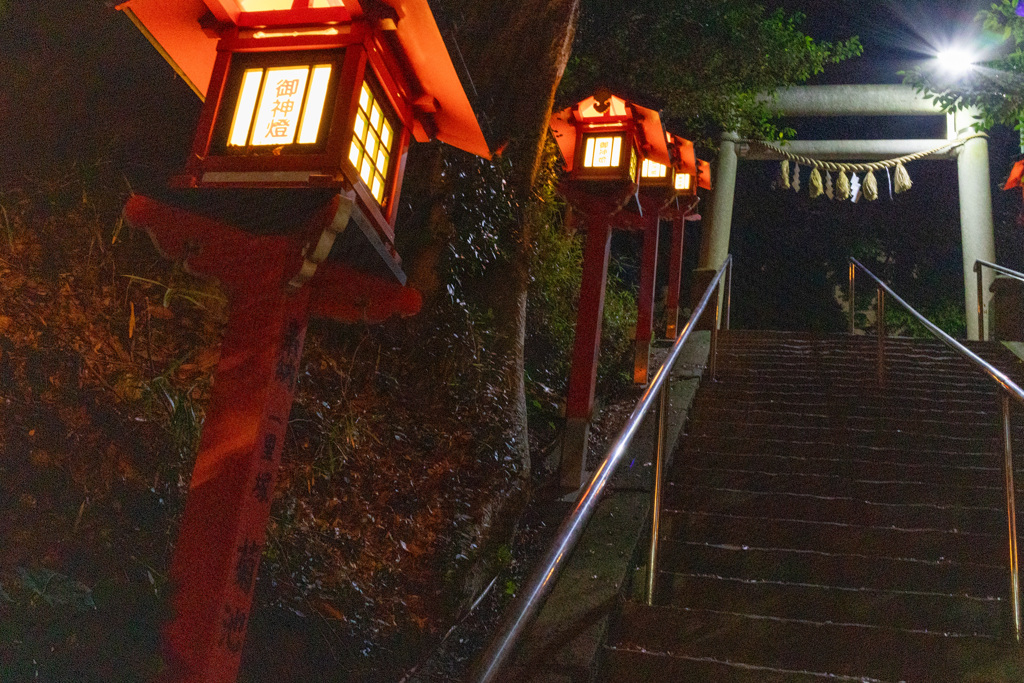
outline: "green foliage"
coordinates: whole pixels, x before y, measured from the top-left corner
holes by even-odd
[[[921,314],[941,329],[955,338],[964,338],[966,334],[966,314],[962,303],[954,300],[941,301],[935,306],[918,310]],[[891,336],[897,336],[928,339],[935,339],[934,335],[903,308],[895,304],[888,304],[885,313],[886,335]]]
[[[162,668],[158,643],[159,623],[169,616],[159,597],[138,584],[128,585],[105,582],[90,588],[68,576],[43,568],[29,569],[18,567],[21,584],[0,602],[0,680],[83,681],[101,680],[115,682],[153,680]]]
[[[209,378],[203,378],[186,387],[179,386],[171,379],[181,363],[177,362],[172,364],[168,370],[141,385],[140,392],[144,413],[151,419],[161,425],[170,439],[172,448],[179,458],[178,466],[193,462],[198,449],[203,419],[203,411],[197,399],[198,396],[205,396]]]
[[[446,149],[443,157],[442,180],[446,189],[444,204],[445,215],[452,234],[449,244],[450,266],[447,289],[453,301],[466,306],[467,287],[498,261],[512,258],[514,245],[507,244],[509,225],[517,221],[518,203],[508,184],[510,165],[506,158],[487,160]]]
[[[759,97],[780,87],[802,83],[832,64],[861,54],[862,48],[856,37],[835,43],[816,41],[799,30],[803,15],[766,11],[762,5],[741,0],[596,0],[583,4],[574,52],[559,94],[567,101],[577,101],[603,85],[638,101],[659,107],[668,122],[707,142],[722,130],[736,130],[743,134],[772,140],[785,132],[776,128],[770,103]]]
[[[31,569],[19,567],[17,571],[25,588],[31,593],[33,601],[41,600],[51,607],[61,607],[66,606],[78,611],[96,608],[91,589],[79,582],[75,581],[64,575],[45,568]]]
[[[980,111],[979,129],[986,130],[999,123],[1024,132],[1024,18],[1016,15],[1017,0],[999,0],[977,14],[975,20],[990,41],[1006,46],[1004,56],[978,64],[969,74],[954,82],[927,63],[904,72],[905,82],[931,98],[948,113],[976,106]]]

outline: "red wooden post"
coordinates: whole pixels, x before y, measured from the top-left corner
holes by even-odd
[[[635,344],[634,384],[646,384],[648,380],[650,347],[652,338],[656,280],[660,221],[657,214],[652,212],[650,221],[643,231],[643,243],[638,301],[638,313]]]
[[[236,679],[252,602],[252,593],[265,541],[265,534],[308,321],[309,287],[289,296],[282,292],[282,268],[253,277],[249,288],[236,290],[220,359],[170,575],[174,588],[174,618],[165,631],[165,652],[169,666],[166,681],[232,682]]]
[[[676,339],[678,335],[680,291],[682,278],[685,218],[680,214],[675,216],[672,222],[672,235],[666,304],[666,337],[672,340]]]
[[[566,427],[563,437],[560,471],[562,487],[577,489],[584,483],[584,478],[590,422],[593,411],[605,292],[609,261],[612,229],[603,216],[589,227],[586,239],[581,287],[573,354],[567,394]]]
[[[344,267],[310,262],[302,246],[332,230],[342,199],[337,197],[310,220],[308,234],[292,237],[254,237],[222,223],[137,196],[130,200],[125,212],[130,224],[148,229],[160,248],[172,258],[184,258],[192,271],[218,278],[229,294],[231,310],[170,573],[174,616],[164,633],[164,653],[168,667],[161,679],[164,683],[229,683],[236,680],[288,421],[295,390],[308,319],[311,314],[343,320],[381,320],[394,313],[410,315],[419,311],[420,297],[414,291]],[[305,286],[294,287],[299,269],[313,276]]]

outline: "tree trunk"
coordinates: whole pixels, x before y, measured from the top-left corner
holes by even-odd
[[[497,399],[508,420],[507,443],[512,446],[524,477],[529,471],[529,453],[524,376],[524,351],[527,290],[531,239],[527,217],[532,188],[539,166],[555,94],[571,50],[580,0],[524,0],[496,3],[489,0],[445,0],[444,9],[476,91],[475,106],[490,141],[498,146],[511,167],[510,189],[518,199],[518,215],[504,230],[505,260],[488,269],[480,283],[486,305],[493,313],[497,339],[493,350],[504,362],[499,374],[504,387]]]

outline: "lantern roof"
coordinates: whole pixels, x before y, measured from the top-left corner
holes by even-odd
[[[712,183],[710,162],[699,160],[697,161],[698,175],[698,187],[708,190],[713,190]]]
[[[673,150],[673,161],[675,170],[679,173],[689,174],[694,176],[698,176],[697,161],[693,142],[679,136],[667,132],[667,139]]]
[[[422,88],[422,98],[437,101],[432,115],[438,140],[488,159],[492,155],[426,0],[306,0],[307,7],[295,8],[302,1],[284,0],[129,0],[119,6],[175,70],[201,98],[205,98],[215,62],[220,29],[227,27],[250,27],[276,25],[330,25],[351,22],[365,18],[380,22],[381,6],[393,17],[395,37],[403,52],[410,76]]]
[[[577,129],[582,125],[623,124],[635,123],[643,158],[667,165],[671,163],[666,137],[659,112],[644,107],[611,94],[606,103],[601,103],[593,96],[587,98],[575,105],[553,114],[550,121],[550,127],[564,159],[567,170],[572,171],[577,141]]]

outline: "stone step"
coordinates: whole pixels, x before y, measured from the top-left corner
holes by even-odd
[[[870,556],[858,553],[856,547],[840,553],[726,544],[715,545],[699,541],[663,541],[659,548],[659,567],[666,572],[698,573],[735,577],[754,577],[796,583],[828,583],[833,585],[895,590],[967,595],[977,598],[1006,598],[1009,593],[1009,568],[1001,564],[1002,556],[990,558],[990,564],[969,564],[947,560],[928,562],[902,557]]]
[[[896,528],[778,517],[734,515],[696,510],[664,508],[661,515],[661,539],[675,541],[694,541],[712,544],[794,549],[838,554],[854,552],[868,556],[903,557],[932,562],[948,560],[967,563],[992,564],[1007,562],[1007,540],[1003,532],[951,531],[929,527]]]
[[[658,603],[675,607],[747,614],[803,621],[822,621],[911,630],[935,630],[998,637],[1002,629],[1005,602],[996,597],[977,597],[961,592],[935,592],[912,588],[874,587],[834,582],[828,575],[813,578],[809,581],[797,582],[746,574],[724,575],[673,570],[658,572]]]
[[[922,377],[904,377],[887,375],[883,386],[879,389],[876,373],[866,373],[860,376],[852,375],[825,377],[805,381],[798,377],[771,379],[760,378],[754,375],[745,375],[741,377],[730,377],[725,373],[718,373],[715,381],[704,380],[701,387],[710,385],[729,396],[755,392],[769,396],[797,394],[818,397],[825,396],[847,402],[859,400],[862,395],[868,401],[903,399],[912,401],[923,399],[928,401],[947,400],[958,404],[968,401],[975,401],[977,406],[998,405],[999,396],[995,382],[962,382],[954,383]]]
[[[885,495],[886,489],[879,489],[872,497],[851,495],[848,491],[837,491],[832,495],[822,495],[799,490],[795,492],[780,490],[754,491],[702,482],[698,484],[669,482],[663,486],[664,509],[691,510],[720,513],[743,517],[762,515],[767,517],[816,521],[825,520],[842,524],[911,529],[933,528],[953,533],[973,531],[998,534],[1006,525],[1007,518],[1002,496],[985,496],[984,505],[958,506],[948,502],[912,502],[907,499]],[[1023,511],[1018,511],[1018,518],[1024,523]]]
[[[878,341],[870,337],[733,331],[721,333],[716,381],[704,377],[683,436],[674,449],[663,492],[655,608],[627,604],[608,644],[602,681],[957,681],[1012,655],[1004,639],[1009,625],[1009,566],[999,388],[990,378],[939,341],[886,338],[883,383],[877,380]],[[980,343],[969,347],[1013,377],[1023,376],[1021,363],[998,344]],[[1016,409],[1012,426],[1019,482],[1024,481],[1024,410]]]
[[[881,462],[991,467],[1002,465],[1002,448],[996,449],[994,443],[988,448],[958,451],[952,448],[920,448],[910,451],[899,449],[889,445],[857,444],[839,440],[832,441],[828,436],[818,440],[790,441],[779,439],[754,439],[738,436],[727,436],[686,435],[680,440],[678,448],[683,455],[675,462],[681,462],[685,454],[697,451],[720,452],[730,452],[737,455],[776,455],[823,458],[828,457],[870,460]]]
[[[799,455],[836,455],[843,456],[859,453],[895,452],[905,454],[901,461],[913,461],[915,448],[919,458],[918,462],[955,462],[955,454],[962,451],[967,459],[977,456],[984,462],[991,464],[999,460],[992,459],[1002,455],[1002,442],[999,438],[943,437],[928,437],[893,433],[833,434],[825,430],[817,431],[777,428],[754,434],[738,425],[734,433],[688,433],[679,441],[683,448],[720,451],[728,450],[740,453],[773,453],[782,452]],[[726,432],[720,428],[715,432]]]
[[[845,387],[832,382],[827,386],[811,386],[795,384],[788,386],[777,384],[704,381],[701,386],[702,399],[731,402],[762,403],[780,402],[813,404],[846,405],[855,411],[860,407],[908,406],[917,409],[946,409],[991,412],[996,413],[1001,399],[994,385],[977,390],[955,386],[916,388],[908,387],[877,389],[872,379],[870,385],[848,383]]]
[[[680,449],[674,454],[677,459],[672,475],[679,484],[696,483],[704,470],[713,469],[767,473],[771,475],[784,474],[803,475],[809,477],[838,477],[850,479],[919,481],[934,484],[954,483],[975,487],[1004,486],[1004,477],[999,456],[993,455],[985,466],[972,466],[942,462],[896,462],[884,460],[826,456],[818,457],[766,453],[740,454],[717,451],[690,450]]]
[[[974,425],[950,424],[945,431],[934,428],[929,430],[919,429],[909,431],[885,429],[883,420],[878,429],[872,429],[863,423],[857,426],[844,425],[838,426],[777,424],[750,424],[743,422],[700,420],[687,425],[687,436],[745,438],[756,442],[771,441],[787,441],[800,442],[829,440],[834,443],[892,448],[902,450],[957,450],[1002,452],[1002,432],[994,429],[978,429]],[[1024,430],[1014,428],[1015,441],[1024,438]]]
[[[935,422],[973,424],[990,429],[1001,428],[1001,413],[995,409],[995,404],[977,405],[971,402],[941,402],[929,400],[915,402],[891,400],[881,401],[873,400],[851,405],[826,396],[813,396],[803,397],[796,395],[761,397],[754,394],[729,397],[705,394],[701,403],[691,413],[689,422],[712,418],[720,411],[724,419],[734,416],[750,416],[751,421],[766,420],[798,424],[802,416],[840,420],[872,420],[880,418],[927,424]],[[1010,424],[1019,427],[1024,420],[1015,417]]]
[[[764,493],[832,499],[836,498],[880,502],[888,501],[912,505],[983,507],[999,509],[1005,500],[1005,489],[996,482],[991,485],[969,488],[954,482],[939,484],[907,480],[859,479],[783,473],[775,475],[757,472],[719,470],[707,473],[696,482],[680,478],[680,474],[674,473],[670,481],[677,485],[669,488],[670,493],[678,491],[685,495],[669,497],[666,502],[679,499],[694,501],[694,496],[685,494],[691,491],[702,494],[699,502],[706,501],[705,491],[735,491],[753,494]]]
[[[679,656],[613,647],[607,647],[605,654],[605,662],[599,680],[609,683],[640,682],[705,683],[820,683],[824,678],[830,681],[864,683],[887,683],[873,679],[858,677],[838,678],[825,672],[794,671],[754,665],[728,660],[718,661],[709,657]]]
[[[833,623],[817,620],[798,621],[720,611],[626,605],[612,639],[610,657],[620,651],[640,652],[662,664],[635,668],[627,678],[611,678],[626,672],[610,661],[605,680],[688,681],[724,679],[700,679],[708,664],[728,663],[746,673],[755,670],[787,680],[787,672],[811,672],[823,677],[846,676],[847,680],[904,681],[918,683],[959,680],[981,665],[1005,654],[1006,650],[998,641],[988,637]],[[702,665],[696,671],[689,665],[693,663]]]
[[[892,431],[917,431],[932,434],[947,434],[951,424],[959,422],[983,434],[999,434],[1002,428],[1000,415],[994,411],[956,411],[924,410],[896,412],[886,407],[853,412],[840,405],[826,403],[818,406],[791,407],[785,404],[773,404],[763,407],[740,407],[726,401],[706,401],[689,413],[689,424],[742,423],[746,425],[779,425],[820,429],[841,429]],[[1024,424],[1014,425],[1014,435],[1024,437]]]

